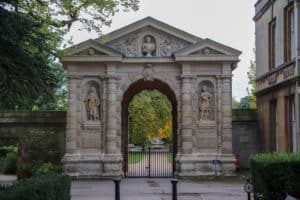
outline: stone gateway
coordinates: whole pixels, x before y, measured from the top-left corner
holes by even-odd
[[[126,154],[128,150],[128,106],[134,96],[145,89],[157,89],[168,97],[172,105],[173,129],[174,164],[173,169],[175,174],[179,176],[189,176],[214,175],[214,169],[213,160],[219,159],[222,163],[222,172],[228,176],[234,171],[234,157],[232,153],[232,119],[231,94],[232,71],[236,68],[241,52],[232,48],[208,39],[203,39],[173,27],[155,19],[148,17],[94,40],[88,40],[67,50],[68,54],[60,59],[67,71],[69,93],[68,100],[66,146],[66,153],[63,160],[66,172],[77,178],[99,178],[119,176],[125,173],[126,167]]]

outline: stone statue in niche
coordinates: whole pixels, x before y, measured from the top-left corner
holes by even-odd
[[[208,90],[208,89],[207,85],[203,85],[202,90],[200,96],[199,103],[200,121],[209,121],[213,120],[211,118],[212,106],[213,96]]]
[[[147,57],[152,57],[153,53],[155,50],[156,46],[154,41],[151,40],[153,40],[151,36],[147,36],[146,35],[145,40],[142,46],[142,50],[143,54]]]
[[[87,96],[84,101],[86,106],[87,116],[88,116],[88,120],[94,121],[99,120],[99,110],[100,102],[97,94],[96,89],[95,87],[91,87]]]

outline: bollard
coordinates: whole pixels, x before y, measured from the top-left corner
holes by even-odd
[[[120,200],[120,186],[121,178],[116,178],[114,179],[115,187],[115,200]]]
[[[174,178],[172,180],[171,178],[172,188],[172,200],[177,200],[177,186],[178,180]]]
[[[247,194],[247,199],[250,200],[251,200],[251,194],[253,191],[253,184],[252,186],[251,181],[249,177],[248,179],[247,177],[246,182],[244,185],[244,190]]]

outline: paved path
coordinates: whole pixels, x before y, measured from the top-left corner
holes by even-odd
[[[168,177],[172,176],[172,162],[169,161],[167,156],[167,152],[162,153],[156,152],[158,153],[151,153],[150,158],[151,167],[150,168],[150,172],[151,176],[158,177]],[[141,161],[137,163],[133,164],[128,164],[128,171],[127,176],[132,177],[142,176],[145,177],[149,176],[149,155],[150,154],[146,153]]]
[[[12,185],[17,179],[18,178],[14,175],[8,175],[0,174],[0,185]]]
[[[243,190],[242,183],[206,182],[196,182],[185,180],[179,180],[178,189],[178,200],[245,200],[246,196]],[[171,200],[171,186],[170,179],[123,179],[121,182],[121,200]],[[72,200],[114,200],[114,185],[112,181],[74,181],[72,184]]]

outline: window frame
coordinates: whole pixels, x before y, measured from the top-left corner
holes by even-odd
[[[284,61],[287,62],[291,61],[294,59],[292,55],[292,51],[296,51],[294,50],[292,48],[292,38],[291,34],[292,30],[291,21],[292,12],[294,15],[294,24],[293,29],[295,34],[295,13],[293,2],[290,2],[284,9]],[[294,43],[295,41],[296,37],[294,33]],[[294,53],[295,55],[295,52]]]
[[[276,62],[275,57],[276,59],[276,18],[274,17],[269,23],[268,27],[269,35],[269,71],[271,71],[275,69],[276,68],[275,64]]]

